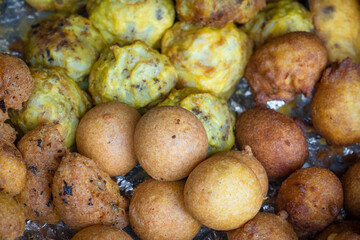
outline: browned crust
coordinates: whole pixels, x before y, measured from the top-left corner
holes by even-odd
[[[328,236],[335,233],[350,232],[354,232],[360,234],[360,230],[359,225],[360,227],[360,222],[358,221],[344,221],[342,222],[337,222],[330,225],[319,234],[315,239],[316,240],[328,240]]]

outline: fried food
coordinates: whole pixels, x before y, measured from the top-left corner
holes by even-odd
[[[272,213],[264,212],[259,212],[254,218],[239,228],[235,230],[231,231],[227,233],[229,240],[297,240],[298,238],[291,225],[286,221],[287,215],[286,213],[277,215]]]
[[[178,75],[178,81],[177,88],[194,87],[204,92],[209,92],[219,97],[229,98],[235,89],[235,86],[243,75],[245,67],[252,53],[253,44],[246,34],[240,30],[233,24],[229,24],[222,28],[215,29],[181,22],[178,22],[170,29],[165,34],[162,40],[162,53],[168,56],[176,68]]]
[[[79,124],[76,131],[76,141],[78,152],[83,155],[95,160],[100,168],[111,176],[115,176],[124,175],[132,169],[137,163],[134,148],[134,134],[136,125],[141,116],[135,109],[124,103],[116,102],[110,102],[108,103],[100,104],[93,108],[84,115]]]
[[[256,13],[266,5],[266,0],[248,0],[240,1],[226,0],[222,1],[210,0],[176,0],[176,8],[178,15],[179,19],[184,22],[192,23],[196,24],[200,24],[204,26],[215,27],[222,27],[229,23],[235,21],[239,23],[246,23],[256,15]]]
[[[217,152],[230,150],[234,144],[235,138],[234,133],[235,117],[230,111],[225,100],[217,97],[209,93],[202,93],[198,90],[194,88],[186,88],[178,90],[173,89],[167,98],[157,106],[179,106],[186,109],[194,114],[202,123],[206,131],[209,145],[208,148],[208,154],[213,154]]]
[[[52,191],[55,207],[59,214],[63,222],[72,228],[78,230],[89,226],[98,224],[111,225],[120,229],[128,225],[128,217],[126,211],[128,207],[128,200],[121,196],[118,185],[112,180],[108,174],[99,169],[94,161],[77,153],[73,153],[66,156],[60,164],[56,172],[53,180]]]
[[[0,239],[7,240],[14,240],[18,237],[22,236],[25,229],[25,218],[24,213],[22,208],[13,197],[10,196],[3,192],[0,192]]]
[[[11,121],[21,129],[25,133],[41,125],[48,123],[59,123],[62,127],[65,145],[69,148],[71,148],[75,142],[75,130],[80,119],[91,106],[90,100],[87,94],[79,88],[75,82],[71,80],[68,76],[59,69],[32,69],[32,75],[34,79],[34,89],[28,101],[24,105],[23,110],[9,110]]]
[[[117,42],[122,46],[130,44],[137,40],[141,40],[151,47],[160,48],[160,41],[165,31],[173,25],[175,18],[175,10],[173,0],[119,0],[89,0],[87,6],[87,10],[89,14],[89,18],[100,32],[108,43],[112,43]]]
[[[285,210],[289,215],[288,220],[292,223],[297,234],[303,234],[307,232],[315,232],[323,229],[335,220],[341,209],[343,204],[343,191],[340,180],[339,180],[334,173],[327,169],[319,167],[309,167],[300,169],[293,173],[284,181],[283,181],[275,201],[275,209],[278,211]]]
[[[328,240],[360,240],[360,235],[352,232],[343,232],[345,233],[333,234],[328,237]]]
[[[342,180],[344,193],[344,206],[347,214],[356,219],[360,219],[360,161],[355,164],[349,167],[349,168],[343,176]]]
[[[88,0],[38,0],[25,0],[25,1],[37,10],[40,11],[46,10],[53,11],[58,11],[70,13],[74,13],[85,7],[86,4]]]
[[[99,239],[108,240],[132,240],[132,238],[125,232],[114,227],[102,225],[95,225],[83,229],[76,234],[71,240],[101,240]]]
[[[137,40],[134,44],[122,47],[115,44],[105,49],[98,60],[94,65],[91,72],[89,80],[89,90],[96,104],[113,101],[119,101],[124,102],[135,108],[141,108],[155,105],[165,97],[175,85],[177,80],[176,70],[166,56],[151,48]]]
[[[315,239],[316,240],[335,240],[333,239],[329,239],[330,235],[334,236],[334,234],[339,234],[343,233],[352,232],[359,234],[360,234],[360,228],[359,230],[360,222],[358,221],[345,221],[341,222],[337,222],[330,225],[323,230]]]
[[[84,84],[85,77],[89,74],[92,66],[99,56],[101,51],[105,45],[103,38],[88,19],[79,15],[72,15],[68,16],[60,15],[54,15],[43,20],[39,23],[33,26],[28,35],[28,39],[25,45],[25,59],[32,67],[41,68],[61,68],[70,77],[76,82],[80,84]]]
[[[339,62],[349,57],[356,63],[360,63],[360,3],[356,0],[349,0],[345,1],[339,0],[309,0],[309,3],[315,29],[317,36],[325,43],[329,56],[329,62]]]
[[[0,141],[2,141],[10,143],[14,143],[16,139],[17,132],[16,131],[10,124],[2,122],[1,124],[0,122]]]
[[[237,141],[240,147],[243,148],[247,145],[250,146],[255,158],[260,161],[266,171],[270,181],[278,180],[287,176],[304,164],[308,156],[308,146],[304,134],[295,121],[288,117],[271,109],[257,107],[246,111],[239,115],[236,122],[235,131]]]
[[[213,156],[198,165],[190,174],[185,184],[184,195],[185,206],[192,216],[204,225],[212,229],[226,231],[238,228],[256,215],[260,208],[263,201],[261,185],[255,173],[244,163],[235,158],[219,156]]]
[[[143,240],[151,240],[155,239],[160,240],[165,240],[169,239],[174,240],[192,240],[201,228],[201,224],[192,217],[186,210],[184,204],[184,181],[168,182],[163,182],[150,179],[142,183],[136,188],[133,196],[130,202],[129,211],[129,217],[132,228],[137,235],[139,237]]]
[[[360,66],[353,63],[351,59],[348,58],[339,64],[333,64],[326,69],[323,74],[320,82],[317,86],[310,104],[310,111],[314,128],[330,143],[340,145],[351,145],[360,142],[360,123],[359,119],[360,113],[359,97],[360,93]]]
[[[53,198],[51,188],[53,177],[58,166],[61,160],[67,151],[67,149],[63,142],[63,138],[60,132],[62,128],[58,125],[49,124],[40,126],[24,135],[20,140],[17,145],[24,159],[27,169],[25,186],[21,193],[17,196],[17,200],[24,206],[25,214],[26,219],[39,221],[49,224],[55,224],[60,220],[58,213],[54,210]]]
[[[321,40],[311,33],[303,32],[292,32],[277,38],[273,39],[258,49],[251,58],[249,63],[246,67],[245,76],[251,88],[256,104],[264,104],[270,100],[279,100],[290,101],[294,99],[297,94],[302,93],[307,97],[309,97],[315,84],[320,79],[321,74],[327,63],[327,54],[326,49]]]
[[[195,166],[205,159],[208,151],[208,143],[205,129],[198,118],[192,113],[183,108],[172,106],[160,106],[152,109],[142,116],[137,125],[135,130],[134,141],[135,153],[140,164],[145,171],[153,178],[157,180],[174,181],[182,179],[188,176]]]

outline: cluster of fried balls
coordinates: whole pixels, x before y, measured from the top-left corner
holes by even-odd
[[[299,93],[312,98],[309,107],[313,127],[330,145],[347,146],[360,142],[360,22],[360,3],[356,0],[309,0],[306,5],[294,0],[245,0],[239,1],[191,0],[25,0],[37,10],[57,11],[53,15],[32,26],[24,44],[23,60],[13,55],[0,53],[0,239],[11,240],[23,235],[26,219],[56,225],[60,220],[78,232],[72,240],[113,239],[133,239],[122,229],[129,224],[139,238],[145,240],[189,240],[194,238],[202,226],[226,232],[229,240],[266,239],[270,240],[313,239],[323,240],[360,239],[360,158],[340,176],[327,168],[316,166],[302,168],[309,157],[305,124],[277,111],[267,108],[266,103],[273,100],[293,101]],[[255,107],[236,114],[228,107],[227,101],[242,77],[246,78],[254,99]],[[113,177],[125,175],[139,163],[150,177],[135,188],[131,199],[122,195]],[[268,196],[269,182],[282,183],[276,196]],[[262,204],[273,200],[274,212],[264,212]],[[347,216],[345,221],[340,213],[343,206]]]

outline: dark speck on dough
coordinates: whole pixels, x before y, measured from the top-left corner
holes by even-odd
[[[325,14],[329,14],[333,12],[335,11],[333,10],[335,10],[333,6],[329,6],[325,8],[321,11]]]
[[[65,185],[63,188],[63,192],[64,196],[67,195],[71,195],[72,197],[72,187],[67,185],[67,183],[65,180],[63,181]]]

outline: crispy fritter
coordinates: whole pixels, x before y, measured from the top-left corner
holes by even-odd
[[[114,227],[102,225],[95,225],[83,229],[76,234],[71,240],[102,240],[100,239],[107,240],[132,240],[132,238],[125,232]]]
[[[344,221],[342,222],[337,222],[330,225],[321,232],[315,239],[316,240],[334,240],[332,239],[328,239],[332,234],[336,234],[348,232],[353,232],[359,234],[360,234],[360,230],[359,225],[360,227],[360,221]]]
[[[6,123],[2,122],[4,123],[0,123],[0,141],[8,142],[13,144],[16,139],[17,132],[16,131],[10,124]]]
[[[26,2],[39,11],[47,10],[54,11],[59,11],[63,12],[72,13],[76,12],[85,6],[88,0],[25,0]]]
[[[342,180],[344,192],[344,205],[345,209],[349,215],[350,216],[356,219],[360,219],[360,161],[353,165],[349,167],[349,168],[343,176]]]

